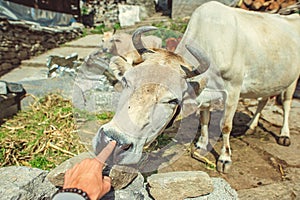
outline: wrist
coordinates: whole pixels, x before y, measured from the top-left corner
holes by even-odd
[[[67,196],[69,199],[84,200],[91,200],[87,193],[80,189],[74,188],[67,188],[65,189],[61,189],[59,190],[53,195],[52,200],[57,200],[66,199]]]

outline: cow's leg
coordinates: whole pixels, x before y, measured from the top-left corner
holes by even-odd
[[[283,109],[283,124],[280,135],[278,140],[278,144],[285,146],[289,146],[291,144],[290,139],[289,127],[288,122],[289,115],[292,101],[293,93],[294,93],[297,82],[297,80],[290,86],[289,86],[285,92],[284,91],[282,95]]]
[[[210,107],[206,108],[202,111],[200,111],[200,117],[201,131],[201,135],[198,140],[196,144],[196,147],[204,150],[207,150],[208,140],[208,126],[210,118],[210,113],[209,108]]]
[[[261,113],[261,112],[267,103],[268,102],[268,98],[263,98],[261,99],[260,99],[258,104],[257,109],[251,121],[247,124],[249,128],[250,129],[246,132],[249,133],[253,133],[258,124],[258,121],[260,117]]]
[[[222,120],[221,127],[223,142],[223,148],[222,146],[220,157],[218,158],[217,165],[217,170],[224,173],[228,173],[230,167],[232,163],[231,158],[231,151],[229,139],[230,137],[230,133],[232,129],[233,119],[237,106],[239,98],[239,88],[235,88],[228,92],[228,95],[225,102],[225,107],[224,114]]]

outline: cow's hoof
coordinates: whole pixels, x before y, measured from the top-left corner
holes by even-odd
[[[222,173],[228,173],[230,168],[232,164],[232,162],[227,160],[223,160],[219,159],[217,162],[217,171],[221,172]]]
[[[195,145],[196,148],[204,151],[207,151],[207,144],[205,144],[201,142],[197,142]]]
[[[285,146],[290,146],[291,142],[289,137],[285,136],[280,136],[277,141],[278,144]]]

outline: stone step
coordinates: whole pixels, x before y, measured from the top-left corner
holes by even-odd
[[[32,57],[31,58],[27,60],[23,60],[21,66],[36,67],[45,67],[49,56],[52,55],[64,56],[65,57],[70,55],[74,53],[77,53],[79,59],[83,59],[91,53],[95,51],[99,48],[100,42],[102,38],[102,35],[96,34],[92,34],[94,35],[88,35],[84,37],[66,43],[60,47],[49,50],[46,52],[40,55]]]

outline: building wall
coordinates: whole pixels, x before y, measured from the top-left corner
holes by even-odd
[[[191,16],[191,15],[196,8],[205,3],[212,0],[172,0],[172,19],[181,18]],[[228,5],[235,0],[218,0],[218,1],[227,5]]]

